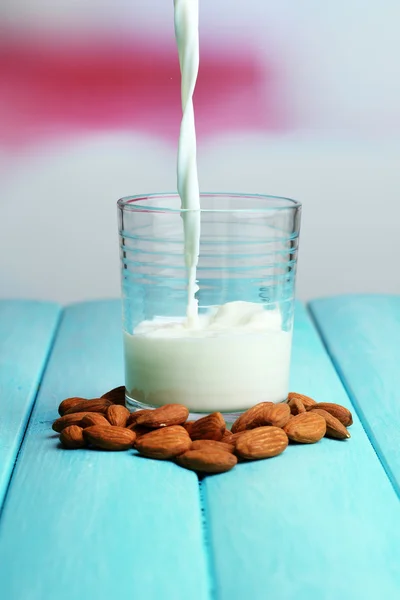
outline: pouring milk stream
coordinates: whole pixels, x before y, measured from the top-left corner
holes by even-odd
[[[199,66],[198,0],[174,0],[175,16],[175,30],[181,73],[181,99],[183,115],[181,125],[178,148],[177,183],[182,209],[191,211],[182,214],[184,227],[185,262],[188,270],[188,295],[187,312],[188,326],[195,326],[197,322],[198,305],[194,295],[199,288],[196,283],[196,269],[198,261],[200,241],[200,200],[196,153],[196,139],[193,97]]]
[[[198,314],[196,273],[200,244],[200,200],[196,156],[196,138],[193,99],[199,64],[198,0],[174,0],[175,29],[181,72],[181,87],[182,115],[178,151],[177,178],[183,218],[185,262],[188,274],[188,295],[186,316],[174,318],[158,317],[139,323],[132,334],[125,331],[124,337],[126,376],[126,386],[130,396],[136,401],[154,406],[172,402],[184,403],[190,410],[201,412],[243,410],[261,401],[283,401],[287,394],[291,345],[291,332],[283,331],[280,310],[265,310],[261,304],[241,301],[229,302],[205,314]]]

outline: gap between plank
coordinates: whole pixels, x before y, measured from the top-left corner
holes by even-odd
[[[329,345],[325,339],[321,328],[316,318],[310,305],[306,303],[306,309],[309,316],[332,363],[337,373],[355,411],[361,423],[363,429],[386,475],[389,480],[394,491],[400,500],[400,488],[393,473],[382,452],[379,444],[370,427],[359,402],[356,397],[352,389],[337,360],[331,350]]]
[[[205,495],[204,478],[208,476],[198,476],[199,494],[201,517],[204,549],[206,557],[206,567],[208,576],[209,588],[209,594],[210,600],[217,600],[216,583],[216,575],[214,565],[214,560],[211,541],[209,533],[208,521],[208,510]]]
[[[50,340],[47,351],[44,358],[42,367],[39,373],[38,381],[31,408],[27,417],[25,427],[21,439],[18,450],[16,454],[10,476],[6,488],[3,500],[0,504],[0,527],[1,525],[1,520],[4,509],[12,483],[16,467],[25,439],[31,420],[38,396],[43,379],[48,366],[49,361],[52,354],[55,343],[64,315],[64,310],[63,308],[57,318],[53,333]]]

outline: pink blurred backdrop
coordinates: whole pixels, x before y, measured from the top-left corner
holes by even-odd
[[[379,266],[394,251],[393,218],[381,221],[365,210],[385,188],[390,210],[400,218],[398,204],[393,201],[400,189],[398,170],[400,131],[400,81],[398,70],[400,39],[397,33],[400,6],[397,1],[343,0],[329,5],[312,0],[275,2],[262,0],[200,2],[201,63],[195,102],[201,189],[266,192],[299,197],[306,202],[303,229],[300,295],[306,297],[342,291],[400,291],[400,282]],[[118,294],[118,273],[114,201],[121,195],[175,188],[175,157],[180,118],[179,69],[174,37],[172,1],[133,2],[126,0],[81,3],[14,0],[0,7],[1,28],[0,55],[0,155],[2,170],[0,210],[0,296],[48,297],[63,301]],[[329,248],[318,263],[314,252],[326,235],[326,226],[337,233],[342,243]],[[374,250],[353,251],[354,241],[368,234],[378,241]],[[19,232],[19,247],[13,251],[15,222]],[[48,251],[55,229],[60,243]],[[85,259],[97,268],[86,273]],[[345,275],[354,261],[354,275]],[[324,274],[315,280],[315,270]]]

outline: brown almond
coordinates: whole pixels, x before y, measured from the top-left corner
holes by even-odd
[[[341,405],[333,403],[318,403],[311,408],[312,411],[315,408],[321,409],[326,411],[336,418],[346,427],[352,426],[353,422],[352,413],[348,409]]]
[[[60,403],[58,410],[59,413],[62,417],[66,412],[68,410],[76,406],[81,403],[86,401],[86,399],[85,398],[77,397],[72,397],[64,400]]]
[[[294,392],[290,392],[288,395],[288,401],[290,402],[291,400],[296,398],[302,402],[307,411],[308,409],[317,403],[317,402],[310,397],[303,394],[301,394]]]
[[[109,426],[95,426],[89,427],[83,430],[83,434],[86,441],[95,447],[107,450],[113,450],[117,451],[122,450],[126,450],[133,447],[136,437],[135,432],[125,428],[108,425]]]
[[[291,417],[291,411],[289,406],[285,403],[280,403],[278,404],[273,404],[265,409],[264,425],[269,425],[281,428],[285,426]]]
[[[111,390],[102,395],[101,398],[108,400],[114,404],[125,406],[125,386],[121,386],[114,388]]]
[[[53,423],[52,428],[55,431],[59,433],[67,426],[76,425],[81,426],[82,421],[84,417],[89,413],[85,412],[80,412],[78,413],[74,413],[65,415],[59,418]]]
[[[70,425],[62,430],[60,434],[60,441],[65,448],[72,449],[76,449],[84,447],[86,444],[85,440],[83,436],[83,429],[76,425]]]
[[[282,428],[272,426],[264,426],[244,432],[237,440],[236,445],[236,454],[240,457],[249,460],[261,459],[273,457],[282,453],[288,445],[288,437]]]
[[[138,439],[144,435],[145,435],[155,430],[151,429],[139,425],[138,426],[136,422],[132,424],[127,426],[128,429],[134,431],[136,435],[136,439]]]
[[[326,434],[326,420],[321,416],[312,411],[293,416],[285,426],[284,429],[290,440],[301,443],[307,443],[309,444],[318,442]]]
[[[149,433],[140,437],[136,442],[135,446],[139,453],[149,458],[164,460],[173,458],[189,450],[191,444],[191,440],[186,430],[181,425],[175,425],[153,430]]]
[[[77,404],[65,411],[65,415],[83,411],[90,412],[105,413],[107,409],[112,403],[108,400],[99,398],[94,398],[96,399],[84,400],[79,404]]]
[[[300,399],[295,397],[291,399],[288,403],[292,415],[296,415],[298,414],[305,413],[306,409],[303,403]]]
[[[158,428],[168,426],[179,425],[183,424],[187,420],[189,413],[188,409],[183,404],[166,404],[153,410],[146,411],[137,418],[136,423],[150,428]]]
[[[129,410],[124,406],[115,404],[108,407],[106,411],[105,416],[108,420],[110,424],[115,426],[126,427],[127,421],[130,415]]]
[[[129,426],[135,424],[138,418],[144,413],[151,412],[147,409],[142,409],[135,411],[130,413],[130,414],[127,421],[127,426]]]
[[[236,445],[220,441],[204,439],[199,440],[193,441],[191,445],[190,450],[199,450],[208,451],[221,450],[233,453]]]
[[[193,441],[200,439],[208,439],[220,441],[222,438],[226,428],[225,420],[220,412],[215,412],[199,419],[193,424],[191,431],[191,437]]]
[[[221,450],[208,451],[200,450],[190,450],[176,458],[176,462],[183,468],[198,472],[205,473],[214,474],[226,472],[233,468],[237,463],[237,457],[231,453]]]
[[[191,436],[191,432],[193,425],[195,421],[193,421],[189,420],[191,421],[186,421],[183,425],[183,426],[186,430],[188,432],[189,436]]]
[[[271,402],[261,402],[252,407],[241,414],[232,425],[231,430],[232,434],[234,434],[247,429],[252,429],[266,424],[265,421],[266,409],[268,409],[274,404]]]
[[[82,420],[80,426],[84,429],[88,427],[89,427],[97,425],[109,426],[110,424],[103,414],[92,412],[94,413],[87,413],[85,417]]]
[[[317,408],[313,408],[311,412],[316,413],[320,415],[325,418],[326,424],[326,437],[329,437],[341,440],[351,438],[350,434],[344,425],[335,417],[330,413],[325,410]]]
[[[229,443],[230,444],[234,444],[234,434],[232,434],[232,432],[227,429],[226,429],[221,440],[223,442]]]

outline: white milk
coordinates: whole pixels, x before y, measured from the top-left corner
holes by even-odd
[[[196,326],[197,322],[198,306],[195,294],[198,288],[196,281],[196,269],[198,261],[200,241],[200,202],[196,155],[196,138],[193,99],[193,94],[196,83],[199,65],[198,0],[174,0],[175,14],[175,30],[181,73],[181,98],[183,115],[181,125],[178,148],[177,185],[183,209],[188,209],[192,212],[182,213],[184,228],[185,261],[188,272],[188,289],[187,320],[190,325]]]
[[[175,14],[175,28],[181,71],[182,120],[179,139],[177,172],[179,192],[183,214],[185,263],[188,273],[188,298],[186,315],[175,319],[160,317],[140,323],[135,330],[124,334],[126,387],[131,398],[142,403],[156,406],[171,402],[183,403],[194,412],[239,411],[262,401],[281,402],[287,398],[291,344],[291,332],[283,331],[279,311],[266,311],[261,304],[243,302],[233,302],[225,304],[207,315],[198,315],[196,273],[200,242],[200,203],[196,156],[196,140],[193,99],[199,64],[198,0],[174,0]]]
[[[175,402],[184,404],[192,411],[200,412],[223,411],[239,411],[262,401],[280,402],[287,398],[291,344],[291,333],[281,330],[281,320],[279,311],[267,311],[261,305],[247,302],[232,302],[224,305],[209,315],[199,315],[197,328],[188,328],[184,317],[177,319],[159,317],[139,324],[133,335],[124,333],[126,387],[130,396],[137,401],[153,405]]]

